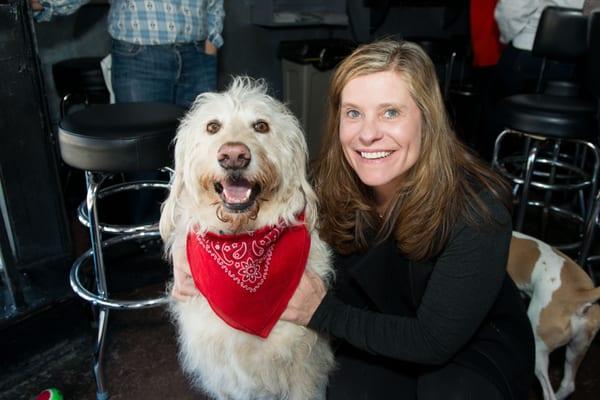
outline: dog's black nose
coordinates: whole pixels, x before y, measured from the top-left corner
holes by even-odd
[[[249,148],[245,144],[237,142],[232,143],[227,143],[221,146],[217,154],[217,158],[220,166],[226,169],[242,169],[247,167],[251,160],[251,154]]]

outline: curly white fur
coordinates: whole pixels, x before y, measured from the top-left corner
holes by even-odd
[[[167,254],[174,262],[187,263],[185,245],[188,232],[230,232],[251,231],[283,221],[289,224],[299,223],[295,217],[303,210],[312,241],[307,267],[328,282],[332,274],[329,249],[316,233],[316,197],[306,178],[307,148],[303,134],[296,119],[285,106],[268,95],[264,82],[238,76],[224,93],[206,93],[199,96],[178,129],[175,150],[175,170],[170,194],[163,207],[160,229]],[[217,399],[314,399],[326,385],[327,376],[333,365],[333,356],[327,340],[309,329],[281,321],[277,323],[268,338],[264,339],[233,329],[216,316],[204,298],[197,296],[186,302],[172,301],[171,310],[179,329],[180,357],[184,369],[196,385]],[[228,211],[222,204],[213,184],[227,174],[217,160],[217,152],[225,143],[243,143],[253,156],[244,173],[245,178],[262,182],[253,216]],[[270,127],[267,133],[256,132],[255,123],[263,120]],[[217,121],[221,128],[212,135],[207,127],[211,121]]]

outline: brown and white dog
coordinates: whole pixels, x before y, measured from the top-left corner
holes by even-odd
[[[564,399],[575,390],[575,375],[591,343],[600,327],[600,305],[595,303],[600,297],[600,287],[594,288],[593,282],[583,269],[567,256],[543,242],[532,237],[513,231],[508,264],[508,272],[520,290],[530,297],[528,315],[534,331],[536,356],[535,363],[535,373],[541,385],[545,400]],[[548,374],[549,354],[557,348],[565,345],[566,351],[563,378],[558,391],[554,393]]]
[[[277,319],[288,300],[278,291],[281,286],[289,294],[305,268],[328,282],[332,274],[329,249],[316,232],[316,196],[307,179],[307,145],[297,120],[283,104],[268,95],[264,83],[245,77],[236,77],[226,92],[201,94],[178,128],[175,150],[175,171],[170,194],[163,207],[160,223],[160,231],[170,258],[182,265],[189,264],[196,285],[202,293],[186,301],[173,301],[170,308],[178,329],[181,363],[193,383],[214,398],[221,400],[302,400],[322,398],[333,363],[333,354],[326,338],[309,329]]]

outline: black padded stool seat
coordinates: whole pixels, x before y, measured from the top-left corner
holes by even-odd
[[[58,135],[62,159],[70,166],[81,170],[111,172],[115,173],[155,170],[170,164],[168,148],[173,138],[180,119],[183,117],[185,110],[174,105],[158,103],[118,103],[93,105],[88,108],[68,114],[59,124]]]
[[[512,129],[519,131],[544,134],[543,136],[567,139],[591,139],[596,128],[595,118],[596,108],[594,103],[578,97],[547,95],[549,94],[524,94],[509,97],[501,101],[500,108],[503,122]]]

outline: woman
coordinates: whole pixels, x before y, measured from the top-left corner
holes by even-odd
[[[316,186],[320,201],[320,233],[337,253],[335,287],[327,292],[318,278],[305,274],[281,319],[307,326],[331,336],[336,346],[337,371],[331,376],[328,399],[469,399],[526,399],[533,375],[534,349],[532,332],[517,290],[505,271],[511,234],[511,219],[503,199],[509,198],[506,186],[496,175],[469,153],[451,130],[431,60],[419,47],[411,43],[386,40],[362,46],[340,64],[332,79],[329,96],[328,122],[321,156],[316,169]]]

